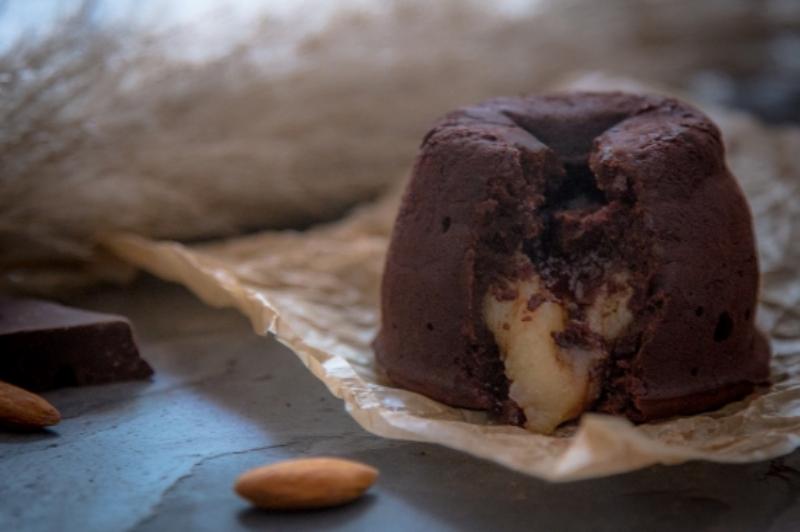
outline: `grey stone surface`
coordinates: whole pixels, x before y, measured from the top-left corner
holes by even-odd
[[[210,309],[180,288],[146,278],[125,289],[103,289],[69,301],[88,308],[128,314],[135,325],[144,355],[158,371],[153,381],[56,391],[45,395],[58,406],[66,419],[51,431],[34,434],[0,434],[0,531],[189,530],[543,530],[648,530],[758,530],[787,531],[800,529],[800,453],[767,463],[736,466],[699,463],[649,469],[613,478],[556,485],[535,480],[469,456],[432,445],[382,440],[363,431],[346,415],[341,404],[278,342],[253,335],[248,323],[234,311]],[[324,454],[356,458],[380,468],[381,478],[366,498],[346,507],[316,512],[270,513],[252,509],[231,491],[232,482],[244,469],[283,458]]]

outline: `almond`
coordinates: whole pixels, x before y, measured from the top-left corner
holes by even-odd
[[[354,500],[361,496],[375,481],[379,471],[369,466],[355,461],[333,458],[320,457],[284,461],[252,469],[244,473],[237,479],[234,488],[239,495],[261,508],[283,510],[320,508],[341,505]]]
[[[10,384],[0,381],[0,424],[8,425],[13,427],[29,429],[40,428],[56,424],[60,421],[61,417],[57,409],[40,396]]]

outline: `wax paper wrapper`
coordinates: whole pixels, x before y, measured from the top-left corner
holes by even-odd
[[[348,412],[364,429],[383,437],[436,443],[502,464],[512,469],[549,480],[563,481],[621,473],[657,463],[672,464],[697,459],[725,462],[759,461],[788,453],[800,445],[800,282],[797,277],[800,255],[800,129],[769,129],[745,116],[712,110],[711,114],[725,133],[729,162],[750,201],[755,217],[763,277],[758,319],[773,344],[773,383],[746,399],[710,413],[635,426],[623,419],[592,413],[548,436],[530,433],[518,427],[494,424],[484,413],[453,408],[386,383],[375,366],[371,344],[379,323],[379,287],[384,257],[399,195],[396,191],[375,204],[361,208],[342,221],[302,232],[267,232],[216,243],[192,245],[153,241],[130,235],[116,235],[105,240],[108,248],[124,259],[160,277],[184,284],[209,305],[237,308],[250,319],[257,334],[273,334],[299,357],[306,367],[343,401]]]

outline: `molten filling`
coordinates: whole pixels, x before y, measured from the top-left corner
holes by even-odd
[[[566,307],[575,307],[559,300],[545,287],[539,276],[534,273],[524,279],[503,282],[502,290],[489,290],[484,298],[483,314],[486,325],[493,334],[499,349],[509,383],[509,396],[523,411],[526,417],[525,427],[529,430],[542,433],[550,433],[563,423],[575,418],[588,408],[596,398],[600,388],[596,368],[608,355],[608,344],[618,337],[631,322],[633,317],[628,307],[628,302],[633,292],[625,283],[625,274],[615,274],[595,292],[591,302],[582,306],[578,311],[569,312]],[[586,341],[565,341],[561,339],[570,327]],[[517,259],[528,261],[523,257]]]

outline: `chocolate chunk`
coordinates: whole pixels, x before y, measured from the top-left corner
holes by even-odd
[[[40,300],[0,298],[0,380],[9,382],[30,390],[41,391],[60,387],[90,385],[145,378],[154,372],[147,362],[140,358],[129,321],[123,317],[78,309]]]

